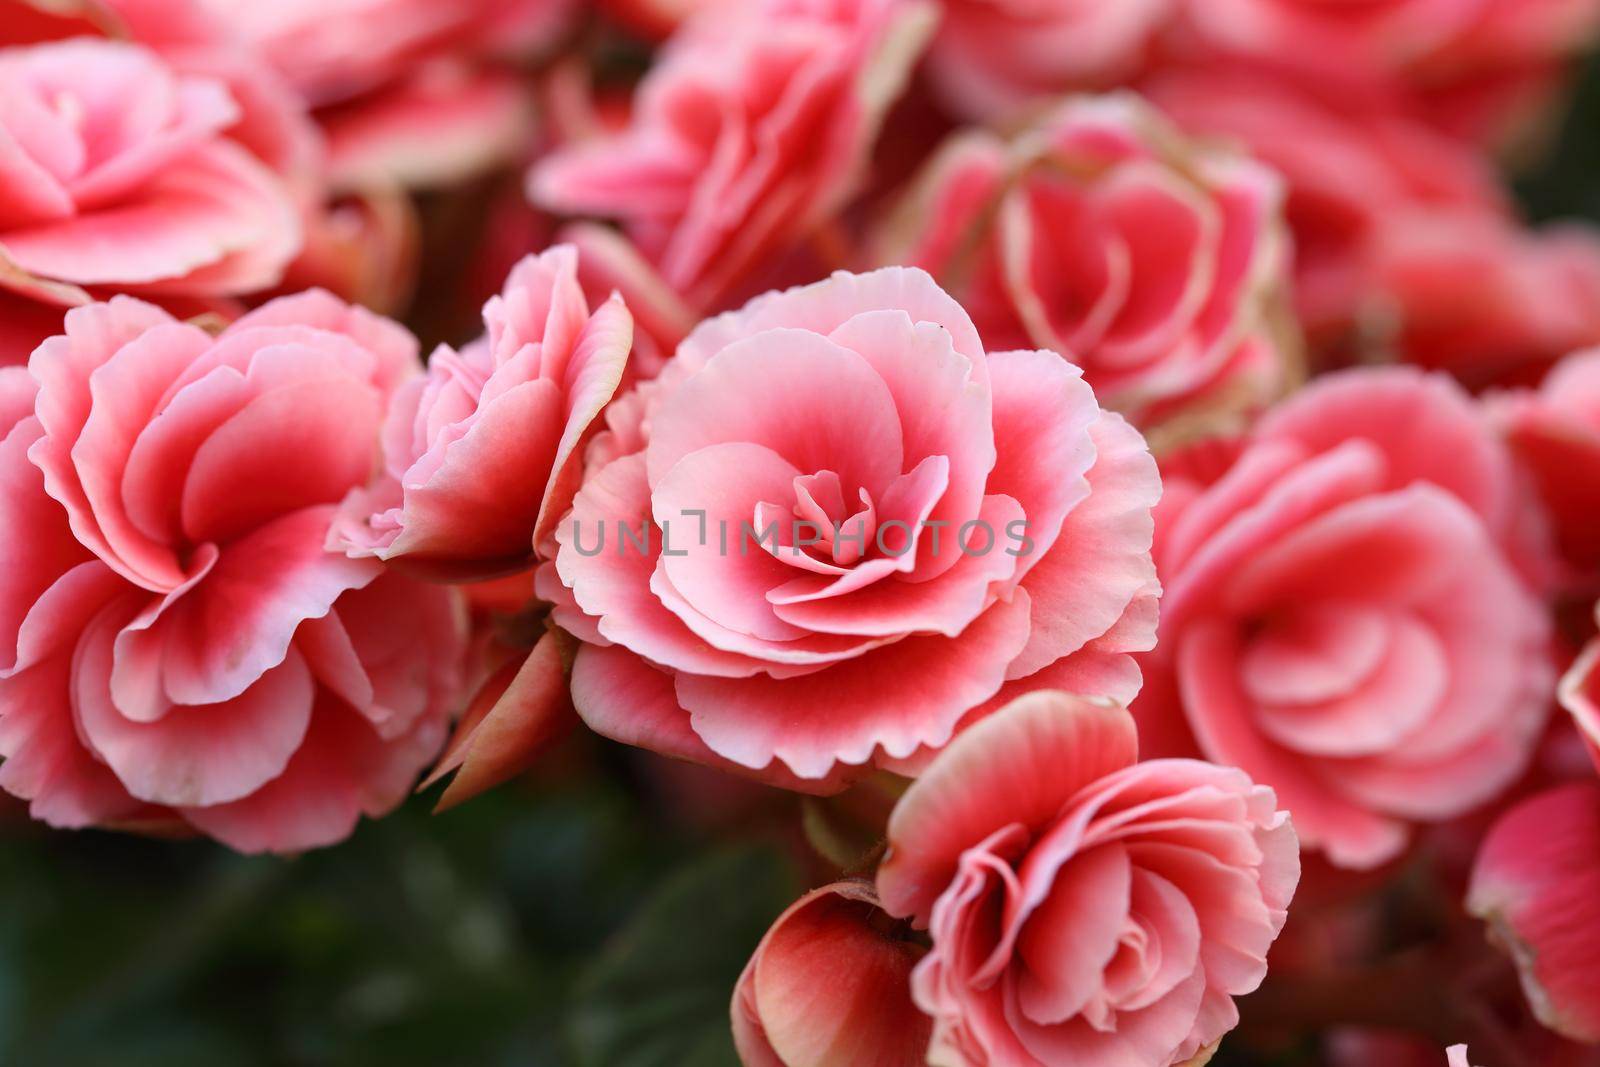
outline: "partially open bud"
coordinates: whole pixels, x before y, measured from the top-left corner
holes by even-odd
[[[847,879],[818,889],[801,898],[778,918],[753,954],[736,987],[730,1011],[735,1042],[744,1067],[827,1067],[839,1064],[872,1064],[876,1067],[917,1067],[925,1062],[932,1022],[913,1005],[910,992],[910,973],[924,949],[895,935],[896,922],[882,910],[871,883]]]

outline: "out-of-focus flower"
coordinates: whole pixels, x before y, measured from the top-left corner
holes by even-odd
[[[632,319],[618,296],[591,312],[577,280],[578,254],[571,246],[560,246],[518,263],[498,296],[484,307],[486,335],[457,352],[443,346],[430,357],[427,374],[401,387],[394,397],[384,427],[385,478],[352,491],[333,530],[330,548],[379,559],[440,580],[477,580],[527,568],[571,501],[581,477],[582,445],[621,380],[631,343]]]
[[[321,197],[324,162],[321,140],[301,98],[261,56],[230,35],[224,23],[205,0],[0,0],[0,44],[21,44],[93,36],[133,42],[153,50],[177,72],[222,82],[236,105],[236,116],[223,132],[252,153],[285,181],[299,202],[312,203]]]
[[[1140,435],[1115,414],[1102,413],[1076,368],[1051,352],[988,353],[962,308],[920,270],[892,268],[767,295],[696,328],[661,375],[613,403],[571,515],[558,526],[556,564],[541,568],[539,593],[556,603],[555,621],[584,641],[573,670],[577,711],[595,731],[629,743],[758,775],[792,787],[822,789],[874,765],[914,769],[964,722],[980,717],[1019,689],[1053,686],[1129,700],[1139,683],[1129,652],[1150,647],[1158,591],[1149,557],[1152,506],[1159,492],[1154,464]]]
[[[1448,1063],[1448,1067],[1471,1067],[1468,1058],[1468,1051],[1466,1045],[1457,1045],[1449,1047],[1446,1051]]]
[[[1164,70],[1144,86],[1145,92],[1189,133],[1238,141],[1285,178],[1288,188],[1286,212],[1293,236],[1296,304],[1309,336],[1321,348],[1348,342],[1347,335],[1357,327],[1371,283],[1374,239],[1415,214],[1446,210],[1463,219],[1477,215],[1506,221],[1512,213],[1494,172],[1480,157],[1412,119],[1391,99],[1360,94],[1334,98],[1292,85],[1263,70],[1231,65]]]
[[[0,389],[14,422],[0,447],[5,537],[0,590],[0,787],[30,800],[33,817],[64,827],[162,823],[192,827],[242,851],[294,851],[342,840],[362,813],[377,816],[397,804],[441,742],[459,681],[462,633],[454,595],[323,549],[336,504],[375,469],[383,404],[399,383],[417,373],[415,342],[399,327],[316,292],[269,303],[215,336],[126,296],[68,312],[65,335],[50,339]]]
[[[1378,75],[1428,56],[1460,36],[1485,5],[1481,0],[1380,0],[1356,4],[1330,4],[1312,0],[1193,0],[1185,12],[1195,29],[1229,51],[1257,57],[1296,57],[1313,66]]]
[[[911,985],[916,1003],[936,1020],[929,1061],[959,1067],[1029,1063],[1061,1067],[1157,1067],[1203,1063],[1239,1018],[1233,998],[1254,991],[1266,974],[1268,950],[1280,931],[1300,873],[1295,832],[1270,789],[1254,785],[1242,771],[1192,760],[1166,759],[1138,763],[1135,723],[1122,707],[1046,690],[1025,695],[958,737],[901,799],[889,823],[889,851],[876,878],[884,909],[928,928],[934,948],[916,967]]]
[[[1413,822],[1442,820],[1465,813],[1508,787],[1524,769],[1545,721],[1553,672],[1548,647],[1550,626],[1541,605],[1513,565],[1519,546],[1518,503],[1510,458],[1469,397],[1446,378],[1393,368],[1345,372],[1320,379],[1268,414],[1247,438],[1225,448],[1173,458],[1163,469],[1165,495],[1157,514],[1156,561],[1166,591],[1157,650],[1142,659],[1148,684],[1134,707],[1150,737],[1173,738],[1185,722],[1201,752],[1274,787],[1292,812],[1303,841],[1341,867],[1373,867],[1403,851]]]
[[[1514,145],[1530,130],[1536,132],[1543,118],[1559,100],[1581,55],[1600,37],[1600,4],[1593,0],[1486,0],[1477,6],[1478,16],[1463,34],[1410,72],[1406,83],[1433,124],[1452,134],[1492,146]]]
[[[1501,141],[1548,103],[1570,62],[1592,41],[1600,27],[1600,4],[1592,0],[1381,0],[1352,4],[1332,4],[1319,0],[1187,0],[1187,21],[1200,38],[1229,57],[1280,63],[1285,76],[1356,86],[1373,85],[1398,93],[1452,134],[1486,142]]]
[[[1100,400],[1146,429],[1178,414],[1186,418],[1263,407],[1292,377],[1298,339],[1288,310],[1287,253],[1280,182],[1270,171],[1238,155],[1186,144],[1166,120],[1130,94],[1070,100],[1011,143],[986,132],[959,133],[934,159],[890,220],[876,254],[879,262],[924,266],[960,299],[990,346],[1050,348],[1080,366]]]
[[[1571,584],[1595,594],[1600,583],[1600,350],[1576,353],[1559,362],[1536,389],[1510,391],[1489,398],[1490,408],[1520,467],[1527,473],[1551,522],[1557,546],[1569,566]]]
[[[938,34],[931,48],[928,63],[934,89],[947,107],[964,117],[996,119],[1018,111],[1032,103],[1072,91],[1104,89],[1126,83],[1141,72],[1156,39],[1176,12],[1179,0],[1121,0],[1115,4],[1097,0],[946,0]]]
[[[886,108],[898,95],[931,27],[934,12],[920,0],[760,0],[731,10],[713,9],[692,20],[675,34],[641,85],[630,123],[622,133],[563,148],[535,165],[529,183],[534,202],[555,212],[617,219],[649,268],[693,308],[713,311],[765,284],[750,277],[807,237],[841,208],[857,184]]]
[[[106,32],[128,36],[161,52],[181,68],[224,78],[238,94],[240,84],[278,83],[257,92],[285,90],[324,127],[331,152],[329,173],[340,193],[398,182],[423,188],[518,160],[537,129],[531,120],[528,88],[514,72],[516,61],[549,48],[571,22],[577,9],[573,0],[289,0],[267,4],[244,4],[226,0],[49,0],[50,6],[79,11]],[[45,0],[5,0],[11,3],[41,3]],[[270,116],[265,106],[246,110]]]
[[[1600,785],[1591,781],[1569,784],[1523,802],[1501,817],[1480,850],[1467,899],[1467,909],[1489,924],[1490,936],[1517,962],[1527,1000],[1542,1024],[1568,1037],[1589,1043],[1600,1042],[1600,881]]]
[[[348,101],[405,80],[417,69],[434,59],[471,56],[511,56],[537,50],[553,41],[576,11],[572,0],[456,0],[450,4],[427,0],[286,0],[270,4],[242,4],[202,0],[233,35],[264,55],[315,108]]]
[[[0,168],[0,284],[8,299],[62,308],[89,303],[96,293],[131,292],[171,301],[209,300],[267,288],[276,282],[301,243],[297,210],[286,185],[254,156],[224,136],[241,111],[221,81],[177,72],[149,49],[87,38],[0,50],[0,133],[14,149]],[[47,318],[43,312],[27,315],[0,362],[19,363],[29,355],[27,320]]]
[[[515,161],[529,145],[537,128],[531,95],[522,78],[510,71],[475,71],[461,64],[441,62],[426,66],[374,98],[323,109],[316,115],[328,142],[328,178],[335,192],[376,188],[396,183],[413,190],[450,186]]]
[[[1554,362],[1578,348],[1600,344],[1600,235],[1575,225],[1534,232],[1497,218],[1445,213],[1401,215],[1385,222],[1373,244],[1373,271],[1365,311],[1376,327],[1373,343],[1398,359],[1429,368],[1446,370],[1470,387],[1535,382]]]
[[[912,1003],[909,984],[912,968],[926,950],[908,937],[896,937],[893,920],[882,912],[870,882],[842,881],[812,891],[785,911],[764,937],[738,980],[731,1006],[732,1029],[739,1056],[745,1067],[829,1067],[840,1064],[871,1064],[875,1067],[918,1067],[925,1063],[932,1021]]]

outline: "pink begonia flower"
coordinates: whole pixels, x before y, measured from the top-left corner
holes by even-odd
[[[928,1061],[949,1067],[1037,1064],[1043,1067],[1158,1067],[1204,1063],[1239,1018],[1233,998],[1256,990],[1267,971],[1267,951],[1282,928],[1301,869],[1295,831],[1269,788],[1253,784],[1242,771],[1184,758],[1138,762],[1134,720],[1118,705],[1043,690],[1025,695],[958,737],[901,798],[889,823],[889,850],[876,878],[884,909],[928,928],[934,946],[912,975],[913,999],[936,1020]]]
[[[529,176],[534,202],[554,212],[618,219],[641,258],[633,272],[656,275],[693,308],[719,311],[731,296],[750,293],[751,273],[799,243],[843,206],[863,170],[884,113],[900,92],[933,21],[932,8],[919,0],[755,0],[728,12],[716,7],[689,21],[671,40],[640,87],[630,123],[621,133],[566,147],[540,161]]]
[[[1289,85],[1273,72],[1230,64],[1163,70],[1142,86],[1145,93],[1189,134],[1240,142],[1257,158],[1281,174],[1287,184],[1286,214],[1293,237],[1296,306],[1309,337],[1321,346],[1348,342],[1347,334],[1363,328],[1372,273],[1373,243],[1388,228],[1415,214],[1443,210],[1462,216],[1510,220],[1512,211],[1493,168],[1479,156],[1418,122],[1389,97],[1337,96]]]
[[[1022,689],[1055,686],[1129,701],[1140,683],[1129,652],[1151,647],[1158,591],[1149,555],[1158,478],[1142,437],[1117,415],[1102,412],[1077,369],[1053,352],[988,352],[965,312],[920,269],[890,268],[770,294],[703,324],[686,339],[662,374],[612,403],[572,513],[557,526],[558,555],[539,574],[539,595],[556,603],[555,621],[584,642],[574,665],[573,694],[578,712],[594,730],[618,740],[815,791],[879,765],[913,771],[957,731]]]
[[[966,119],[998,119],[1025,109],[1028,105],[1073,91],[1106,89],[1129,81],[1141,72],[1156,41],[1178,8],[1179,0],[992,0],[946,0],[938,33],[929,51],[928,64],[932,86],[945,106]]]
[[[31,802],[32,816],[60,827],[157,823],[191,828],[244,851],[296,851],[342,840],[362,813],[375,817],[395,807],[442,742],[459,681],[463,637],[458,603],[450,593],[323,549],[336,503],[375,470],[382,407],[397,385],[418,373],[415,341],[397,325],[313,292],[268,303],[216,336],[124,296],[67,312],[64,334],[42,344],[28,365],[0,376],[0,407],[8,432],[0,446],[0,526],[0,756],[0,787]]]
[[[1570,570],[1570,583],[1592,595],[1600,592],[1600,349],[1572,354],[1558,363],[1535,389],[1510,391],[1489,397],[1490,410],[1522,470],[1527,473],[1552,525],[1557,545]]]
[[[547,46],[575,15],[577,6],[572,0],[454,0],[450,4],[429,0],[283,0],[270,4],[240,4],[227,0],[201,0],[234,35],[262,53],[316,107],[346,101],[405,78],[420,65],[436,58],[509,55]]]
[[[518,160],[534,133],[528,87],[506,60],[545,50],[561,37],[578,12],[575,0],[289,0],[261,5],[231,0],[50,0],[57,8],[78,9],[106,30],[152,46],[187,71],[194,62],[237,87],[232,71],[248,71],[251,83],[260,83],[263,70],[295,99],[302,113],[309,108],[328,139],[327,177],[341,193],[396,183],[425,188]]]
[[[222,81],[178,72],[153,52],[135,45],[85,38],[0,50],[0,286],[7,302],[25,300],[57,309],[88,303],[94,293],[133,292],[164,300],[195,301],[242,294],[274,285],[301,243],[297,210],[286,185],[253,155],[223,135],[240,117],[240,108]],[[0,363],[24,362],[31,350],[25,335],[0,350]]]
[[[1446,370],[1470,388],[1535,382],[1558,360],[1578,348],[1600,344],[1600,233],[1574,224],[1532,231],[1500,219],[1443,212],[1396,217],[1383,226],[1373,244],[1373,274],[1367,299],[1375,320],[1386,324],[1374,339],[1397,359],[1428,368]]]
[[[298,199],[313,201],[321,195],[324,162],[321,140],[301,98],[262,57],[234,38],[207,0],[0,0],[0,45],[29,44],[88,36],[130,41],[152,49],[178,73],[221,81],[237,106],[237,118],[224,130],[228,138],[242,145],[283,179]]]
[[[1469,911],[1489,924],[1490,936],[1516,961],[1528,1002],[1541,1023],[1566,1037],[1589,1043],[1600,1042],[1600,844],[1600,784],[1588,780],[1552,789],[1523,802],[1501,817],[1480,848],[1466,902]]]
[[[336,192],[376,188],[397,182],[409,189],[452,187],[515,160],[529,145],[537,128],[531,94],[524,80],[512,71],[475,70],[464,64],[441,62],[423,67],[385,91],[346,105],[335,105],[316,112],[328,145],[328,179]]]
[[[484,306],[485,335],[457,352],[442,346],[429,359],[427,375],[403,385],[392,400],[384,425],[385,477],[374,486],[354,489],[330,535],[329,549],[375,557],[434,578],[449,580],[485,579],[532,566],[536,545],[547,539],[572,500],[582,473],[582,447],[592,426],[620,383],[631,343],[632,320],[620,297],[613,297],[591,313],[578,282],[578,252],[570,246],[559,246],[517,264],[500,294]]]
[[[238,106],[238,117],[222,132],[273,170],[287,186],[301,213],[302,246],[278,283],[248,295],[257,298],[321,287],[384,313],[401,309],[413,283],[417,262],[415,210],[384,168],[401,160],[388,149],[403,145],[407,126],[392,120],[398,108],[377,108],[371,124],[357,111],[339,113],[341,144],[337,159],[330,160],[326,140],[298,92],[254,49],[236,35],[207,0],[0,0],[0,43],[22,43],[32,35],[49,41],[90,34],[131,39],[154,50],[179,73],[221,80]],[[430,174],[460,173],[466,160],[480,160],[482,138],[471,130],[493,124],[503,132],[509,107],[480,108],[461,129],[438,122],[427,123],[430,136],[450,138],[450,148],[431,157]],[[62,308],[54,308],[0,339],[0,353],[19,350],[23,359],[35,343],[60,330]],[[210,311],[229,319],[244,311],[236,301],[213,301],[207,306],[186,306],[167,297],[161,305],[179,315]],[[329,198],[329,176],[360,187],[347,197]],[[429,114],[444,115],[453,105],[429,96]],[[416,81],[430,86],[440,79],[420,75]],[[466,155],[437,163],[458,150]]]
[[[934,158],[885,225],[875,257],[880,262],[921,266],[935,274],[966,307],[990,346],[1050,348],[1078,365],[1104,405],[1122,412],[1146,431],[1169,418],[1262,408],[1293,377],[1299,339],[1288,310],[1287,233],[1283,223],[1281,182],[1271,171],[1233,153],[1186,144],[1176,129],[1135,96],[1117,95],[1069,100],[1010,142],[984,130],[957,134]]]
[[[1148,684],[1133,708],[1149,737],[1172,738],[1185,724],[1205,757],[1242,769],[1279,792],[1307,847],[1321,849],[1336,867],[1376,867],[1403,852],[1413,823],[1454,818],[1497,796],[1524,770],[1545,722],[1554,670],[1549,651],[1550,624],[1539,600],[1517,569],[1520,505],[1509,456],[1471,399],[1447,379],[1400,367],[1325,375],[1270,412],[1247,437],[1199,464],[1194,451],[1163,465],[1165,495],[1157,514],[1156,560],[1165,591],[1157,650],[1141,660]]]
[[[876,1067],[921,1067],[925,1064],[932,1021],[912,1003],[909,984],[912,969],[925,950],[910,939],[893,936],[894,921],[882,912],[871,883],[847,880],[824,886],[802,897],[776,920],[755,951],[737,983],[730,1010],[735,1045],[744,1067],[831,1067],[842,1064],[870,1064]]]
[[[1380,0],[1358,3],[1329,3],[1324,0],[1186,0],[1187,23],[1199,40],[1222,51],[1218,64],[1248,59],[1280,64],[1286,76],[1355,87],[1369,85],[1391,90],[1452,135],[1488,143],[1505,141],[1549,103],[1572,61],[1590,45],[1600,27],[1600,3],[1595,0]]]

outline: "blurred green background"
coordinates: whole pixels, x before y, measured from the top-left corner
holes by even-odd
[[[768,923],[802,888],[783,850],[754,827],[728,830],[719,816],[697,826],[651,781],[649,760],[582,737],[547,762],[583,766],[585,773],[546,785],[512,785],[441,816],[430,815],[432,796],[416,797],[390,819],[365,823],[340,847],[293,858],[238,857],[208,842],[147,840],[101,832],[53,833],[8,810],[0,875],[0,1063],[43,1067],[327,1064],[640,1065],[736,1064],[727,1035],[727,1004],[732,982]],[[734,797],[738,817],[761,824],[765,794],[741,789]]]
[[[737,1064],[727,1032],[727,1004],[733,982],[769,922],[803,889],[785,798],[750,787],[721,787],[701,772],[667,769],[656,759],[579,736],[545,760],[531,777],[440,816],[430,815],[433,796],[415,797],[390,819],[365,823],[340,847],[295,858],[238,857],[209,842],[148,840],[101,832],[57,833],[31,823],[17,804],[0,805],[0,1065],[21,1067],[341,1066],[714,1067]],[[1600,215],[1600,64],[1590,62],[1571,110],[1547,155],[1515,181],[1531,220]],[[1224,1046],[1215,1067],[1259,1065],[1243,1048]],[[1309,1046],[1275,1062],[1315,1063]]]

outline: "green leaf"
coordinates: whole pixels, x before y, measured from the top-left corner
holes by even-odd
[[[795,876],[783,858],[771,849],[752,847],[710,854],[667,880],[641,907],[583,974],[576,991],[576,1006],[569,1019],[570,1035],[579,1063],[587,1067],[738,1067],[729,1032],[728,1005],[739,974],[772,920],[799,894]]]

